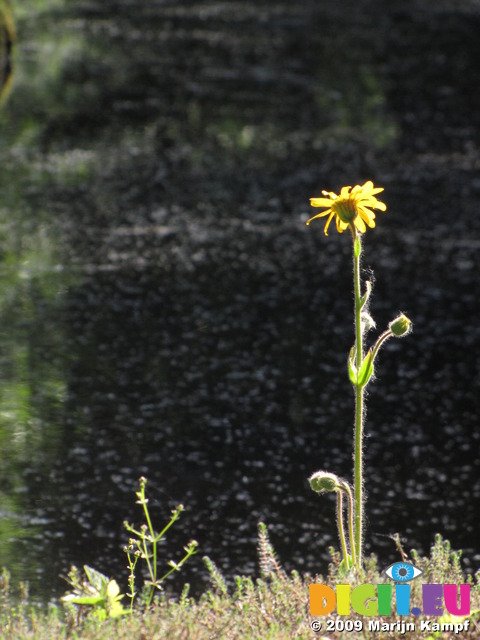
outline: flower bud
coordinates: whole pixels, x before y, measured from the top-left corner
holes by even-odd
[[[389,324],[389,328],[393,335],[397,337],[402,337],[408,334],[411,330],[411,320],[404,315],[405,314],[401,314]]]
[[[313,491],[318,493],[331,492],[336,492],[341,490],[341,483],[339,478],[334,474],[322,471],[318,471],[312,475],[309,479],[310,485]]]

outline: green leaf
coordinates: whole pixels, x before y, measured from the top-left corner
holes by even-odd
[[[128,609],[126,609],[118,603],[114,603],[109,613],[109,617],[114,618],[124,615],[130,614],[132,612]]]
[[[357,385],[357,371],[355,366],[350,358],[349,358],[348,362],[348,366],[349,378],[353,385]]]
[[[107,595],[109,599],[114,599],[119,596],[120,590],[118,583],[115,580],[111,580],[108,584],[107,589]]]
[[[349,353],[348,362],[348,366],[349,378],[353,385],[357,385],[357,371],[355,363],[356,353],[356,345],[353,345]]]
[[[366,385],[373,374],[373,353],[371,348],[369,350],[363,361],[359,371],[357,381],[357,385],[362,387]]]
[[[353,561],[352,556],[348,553],[347,562],[348,566],[346,566],[345,559],[342,559],[339,569],[339,573],[345,575],[353,566]]]
[[[104,599],[100,596],[76,596],[73,594],[69,594],[63,597],[64,602],[69,602],[73,604],[80,605],[86,605],[95,606],[100,605],[104,606]]]
[[[109,578],[103,574],[98,571],[87,565],[84,565],[84,570],[90,584],[98,593],[106,592],[106,589],[109,582]]]

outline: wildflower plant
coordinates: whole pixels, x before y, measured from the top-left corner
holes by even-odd
[[[139,478],[139,489],[136,493],[137,501],[142,507],[146,522],[137,528],[125,521],[124,526],[131,536],[128,543],[123,549],[127,556],[129,573],[128,580],[129,592],[121,595],[118,583],[91,567],[84,565],[84,575],[73,565],[66,579],[72,590],[62,597],[63,604],[69,609],[76,608],[79,614],[92,615],[101,620],[133,613],[133,606],[136,595],[136,570],[139,560],[144,561],[147,568],[148,577],[144,582],[141,601],[148,607],[153,601],[155,594],[163,590],[163,582],[172,574],[179,571],[188,559],[197,552],[198,543],[192,539],[184,548],[184,556],[177,562],[169,560],[168,567],[160,577],[158,573],[158,546],[170,528],[179,518],[184,509],[183,505],[179,505],[172,511],[170,519],[159,533],[154,530],[146,496],[146,477]],[[124,608],[120,601],[126,596],[130,599],[130,608]],[[2,578],[0,574],[0,597],[2,592]]]
[[[139,490],[136,494],[138,504],[142,506],[146,522],[137,528],[125,521],[124,526],[131,535],[129,542],[124,548],[128,560],[129,576],[129,591],[128,596],[131,600],[131,611],[136,594],[135,589],[135,570],[139,560],[143,560],[147,568],[148,578],[145,582],[144,599],[147,606],[151,605],[155,592],[162,591],[162,583],[173,573],[179,571],[187,560],[197,552],[198,543],[194,540],[190,541],[184,548],[184,555],[177,563],[171,559],[168,563],[169,569],[162,575],[158,576],[158,545],[172,525],[176,522],[184,510],[184,506],[180,504],[173,510],[169,521],[159,533],[154,530],[148,507],[148,501],[145,490],[147,482],[146,478],[141,477],[139,481]]]
[[[307,220],[307,226],[314,220],[323,217],[327,217],[324,232],[327,236],[330,223],[334,219],[339,233],[349,229],[352,235],[353,247],[354,313],[355,340],[348,357],[348,374],[355,396],[354,455],[354,475],[353,498],[349,483],[328,472],[320,471],[312,475],[310,479],[311,488],[318,493],[333,492],[337,493],[337,521],[344,560],[344,564],[347,569],[352,565],[358,569],[362,567],[363,527],[363,514],[365,499],[363,489],[363,450],[365,407],[365,388],[374,376],[374,365],[381,346],[391,337],[403,337],[411,331],[411,322],[403,313],[394,319],[371,347],[366,351],[364,344],[364,338],[367,331],[376,326],[368,311],[368,306],[372,290],[372,282],[367,280],[362,288],[361,272],[362,237],[368,228],[375,228],[375,210],[386,211],[386,205],[375,197],[383,191],[383,187],[375,187],[372,181],[367,181],[363,185],[343,186],[339,195],[332,192],[322,191],[324,197],[310,198],[311,206],[325,209]],[[350,553],[348,553],[343,524],[343,495],[347,495],[349,507],[349,523]]]

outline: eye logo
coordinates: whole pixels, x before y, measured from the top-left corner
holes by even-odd
[[[397,582],[401,583],[405,583],[410,581],[420,576],[424,572],[411,564],[404,562],[396,562],[389,566],[385,571],[386,575],[390,578]]]

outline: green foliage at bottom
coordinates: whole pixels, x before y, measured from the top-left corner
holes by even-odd
[[[13,608],[6,591],[0,587],[0,637],[5,640],[60,640],[64,639],[101,640],[145,640],[166,640],[179,638],[196,640],[233,639],[251,640],[260,638],[270,640],[312,639],[389,640],[407,637],[399,632],[368,631],[356,632],[339,631],[314,633],[311,628],[312,618],[309,612],[308,585],[314,581],[332,585],[347,580],[353,585],[364,583],[379,583],[388,581],[383,571],[378,569],[375,557],[367,558],[363,575],[346,577],[341,568],[341,558],[333,553],[328,577],[295,574],[288,575],[281,569],[276,558],[272,563],[267,556],[273,553],[264,529],[260,534],[262,580],[243,576],[236,578],[234,586],[229,588],[213,562],[207,558],[206,564],[212,580],[212,588],[198,599],[189,598],[187,585],[177,602],[162,594],[147,611],[134,610],[132,614],[102,621],[95,617],[79,620],[71,616],[63,620],[58,609],[47,612],[29,611],[24,603]],[[429,558],[423,558],[412,552],[413,562],[425,572],[422,577],[412,583],[412,607],[420,604],[421,582],[455,583],[470,582],[472,588],[470,626],[468,631],[461,634],[462,640],[472,640],[480,636],[480,582],[464,576],[460,568],[460,554],[451,551],[449,543],[437,537]],[[408,633],[408,638],[441,638],[449,635]],[[401,618],[391,615],[387,622],[412,621],[411,617]],[[325,630],[326,620],[336,618],[332,615],[321,619]],[[355,619],[353,612],[349,619]]]

